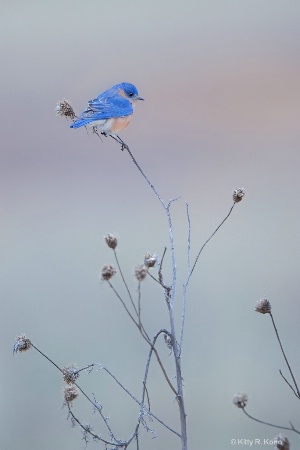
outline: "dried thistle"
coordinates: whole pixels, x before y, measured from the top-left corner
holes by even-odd
[[[289,441],[287,437],[281,434],[278,435],[278,436],[274,438],[274,443],[276,444],[276,448],[282,450],[288,450],[290,449],[290,445]]]
[[[79,369],[74,365],[70,365],[72,366],[67,366],[62,369],[63,377],[64,381],[68,384],[72,384],[75,383],[79,376]]]
[[[154,267],[157,261],[157,259],[158,255],[154,253],[155,254],[146,253],[144,259],[144,265],[149,268],[152,267]]]
[[[243,198],[245,196],[245,192],[244,188],[239,188],[235,190],[233,194],[233,201],[236,203],[240,202]]]
[[[278,435],[278,436],[274,438],[274,442],[276,445],[276,447],[274,448],[281,450],[290,450],[290,444],[288,438],[281,434]]]
[[[109,248],[113,249],[114,251],[118,244],[118,242],[117,237],[115,235],[108,233],[104,238]]]
[[[79,393],[78,389],[74,386],[73,385],[64,388],[64,398],[66,403],[69,403],[76,399],[78,397]]]
[[[56,111],[56,115],[60,115],[72,120],[76,117],[75,113],[71,105],[68,101],[64,99],[64,100],[58,102],[55,109]]]
[[[16,338],[15,341],[13,349],[13,353],[22,352],[26,351],[30,349],[32,344],[31,343],[30,339],[29,339],[24,335],[26,334],[22,334]]]
[[[101,272],[101,276],[102,280],[108,281],[109,280],[116,274],[116,269],[111,265],[107,264],[103,266]]]
[[[271,305],[269,301],[265,298],[262,299],[256,302],[255,311],[263,314],[270,313],[271,313]]]
[[[239,408],[240,408],[244,409],[247,403],[248,399],[248,398],[247,394],[243,393],[239,393],[235,395],[234,394],[233,401],[234,405],[235,405]]]
[[[148,269],[146,265],[140,265],[135,268],[135,276],[139,282],[144,280],[148,273]]]

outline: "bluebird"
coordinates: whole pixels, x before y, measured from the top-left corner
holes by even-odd
[[[121,144],[122,151],[126,145],[118,135],[118,133],[128,126],[133,113],[136,101],[144,99],[139,96],[137,88],[132,84],[123,81],[122,83],[115,85],[108,90],[104,92],[94,99],[88,102],[88,106],[80,115],[78,119],[69,127],[74,128],[78,128],[82,126],[90,125],[97,134],[99,132],[105,136],[109,135],[114,139]]]

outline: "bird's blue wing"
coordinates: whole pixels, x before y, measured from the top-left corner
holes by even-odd
[[[109,91],[88,102],[88,108],[81,113],[80,118],[89,118],[95,120],[108,119],[108,118],[125,116],[129,115],[133,113],[133,108],[131,102],[125,98],[118,94],[117,95],[114,91],[111,95],[107,95]]]
[[[133,112],[133,107],[130,101],[121,95],[120,94],[120,89],[124,87],[121,85],[115,85],[110,89],[102,93],[94,99],[88,102],[88,107],[81,113],[79,117],[70,127],[73,128],[78,128],[86,125],[95,121],[104,120],[111,118],[114,118],[131,115]]]

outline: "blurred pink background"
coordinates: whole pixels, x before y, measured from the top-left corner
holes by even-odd
[[[192,256],[230,210],[233,189],[244,186],[247,195],[202,254],[190,286],[182,361],[184,377],[190,449],[232,449],[231,439],[271,439],[281,431],[249,421],[232,403],[233,395],[240,390],[249,393],[249,413],[263,420],[287,426],[289,420],[299,429],[299,402],[279,375],[279,368],[289,378],[269,317],[254,313],[255,301],[265,296],[270,300],[279,332],[297,379],[300,380],[299,341],[299,240],[300,36],[300,5],[298,1],[256,0],[150,1],[5,1],[1,3],[0,31],[1,85],[1,365],[1,449],[84,449],[80,430],[71,428],[62,405],[62,381],[59,372],[34,350],[12,357],[13,338],[23,332],[61,367],[72,362],[81,367],[95,361],[109,368],[139,397],[142,375],[148,351],[107,285],[99,281],[100,266],[114,261],[102,238],[108,231],[119,235],[118,254],[132,291],[137,295],[133,272],[147,251],[162,253],[165,244],[169,249],[167,224],[162,208],[126,154],[110,139],[100,140],[83,129],[71,130],[66,119],[55,116],[55,104],[66,97],[79,114],[86,106],[87,101],[118,82],[133,82],[146,101],[138,103],[133,120],[122,136],[164,199],[182,196],[172,207],[178,270],[178,295],[176,313],[180,319],[181,287],[186,275],[187,221],[184,201],[188,201],[192,225]],[[116,431],[125,439],[131,432],[137,409],[101,371],[80,377],[80,385],[98,399]],[[142,285],[143,313],[150,336],[169,324],[162,293],[149,278]],[[177,428],[177,406],[154,362],[149,387],[153,411]],[[158,439],[142,432],[141,449],[180,449],[180,442],[153,423]],[[79,398],[73,411],[100,431],[89,405]],[[173,377],[172,360],[165,345],[159,347]],[[297,434],[287,433],[294,450],[299,447]],[[122,290],[118,277],[115,285]]]

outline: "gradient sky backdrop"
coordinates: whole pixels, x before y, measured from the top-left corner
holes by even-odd
[[[178,294],[186,274],[187,223],[184,200],[189,203],[192,226],[192,257],[224,217],[232,205],[232,190],[243,186],[248,193],[202,255],[190,287],[182,362],[191,449],[232,450],[231,439],[271,439],[280,431],[251,422],[230,402],[237,391],[249,393],[249,413],[263,420],[287,426],[290,419],[299,430],[299,402],[278,374],[279,368],[289,378],[269,317],[254,313],[255,302],[266,295],[271,302],[274,316],[296,378],[300,381],[299,340],[299,240],[300,42],[300,3],[296,1],[258,0],[122,1],[1,1],[0,25],[1,90],[1,344],[1,449],[84,449],[79,429],[73,430],[66,420],[66,409],[61,409],[63,384],[58,371],[34,351],[12,357],[12,344],[16,335],[24,333],[61,367],[72,362],[81,367],[91,362],[100,362],[113,371],[138,396],[147,350],[106,284],[99,281],[98,273],[102,265],[114,261],[102,238],[108,231],[119,235],[118,254],[132,291],[137,292],[132,273],[146,251],[162,253],[165,244],[169,248],[167,227],[163,209],[128,157],[111,139],[100,140],[83,129],[71,130],[66,120],[55,116],[55,104],[66,97],[79,114],[89,100],[118,82],[133,82],[146,101],[138,103],[133,120],[122,136],[164,199],[182,196],[172,207],[178,270]],[[81,386],[96,395],[120,435],[127,437],[136,409],[100,371],[80,378]],[[143,315],[151,337],[169,322],[160,290],[147,278],[142,285]],[[177,408],[154,362],[149,387],[153,410],[177,427]],[[157,440],[143,432],[142,450],[180,448],[178,441],[155,425]],[[99,430],[88,405],[80,398],[74,408],[84,422],[90,422]],[[172,362],[164,345],[159,347],[173,375]],[[298,436],[288,433],[293,449],[299,448]],[[166,259],[165,279],[170,273]],[[182,298],[178,295],[177,317]],[[123,287],[116,277],[116,286]]]

